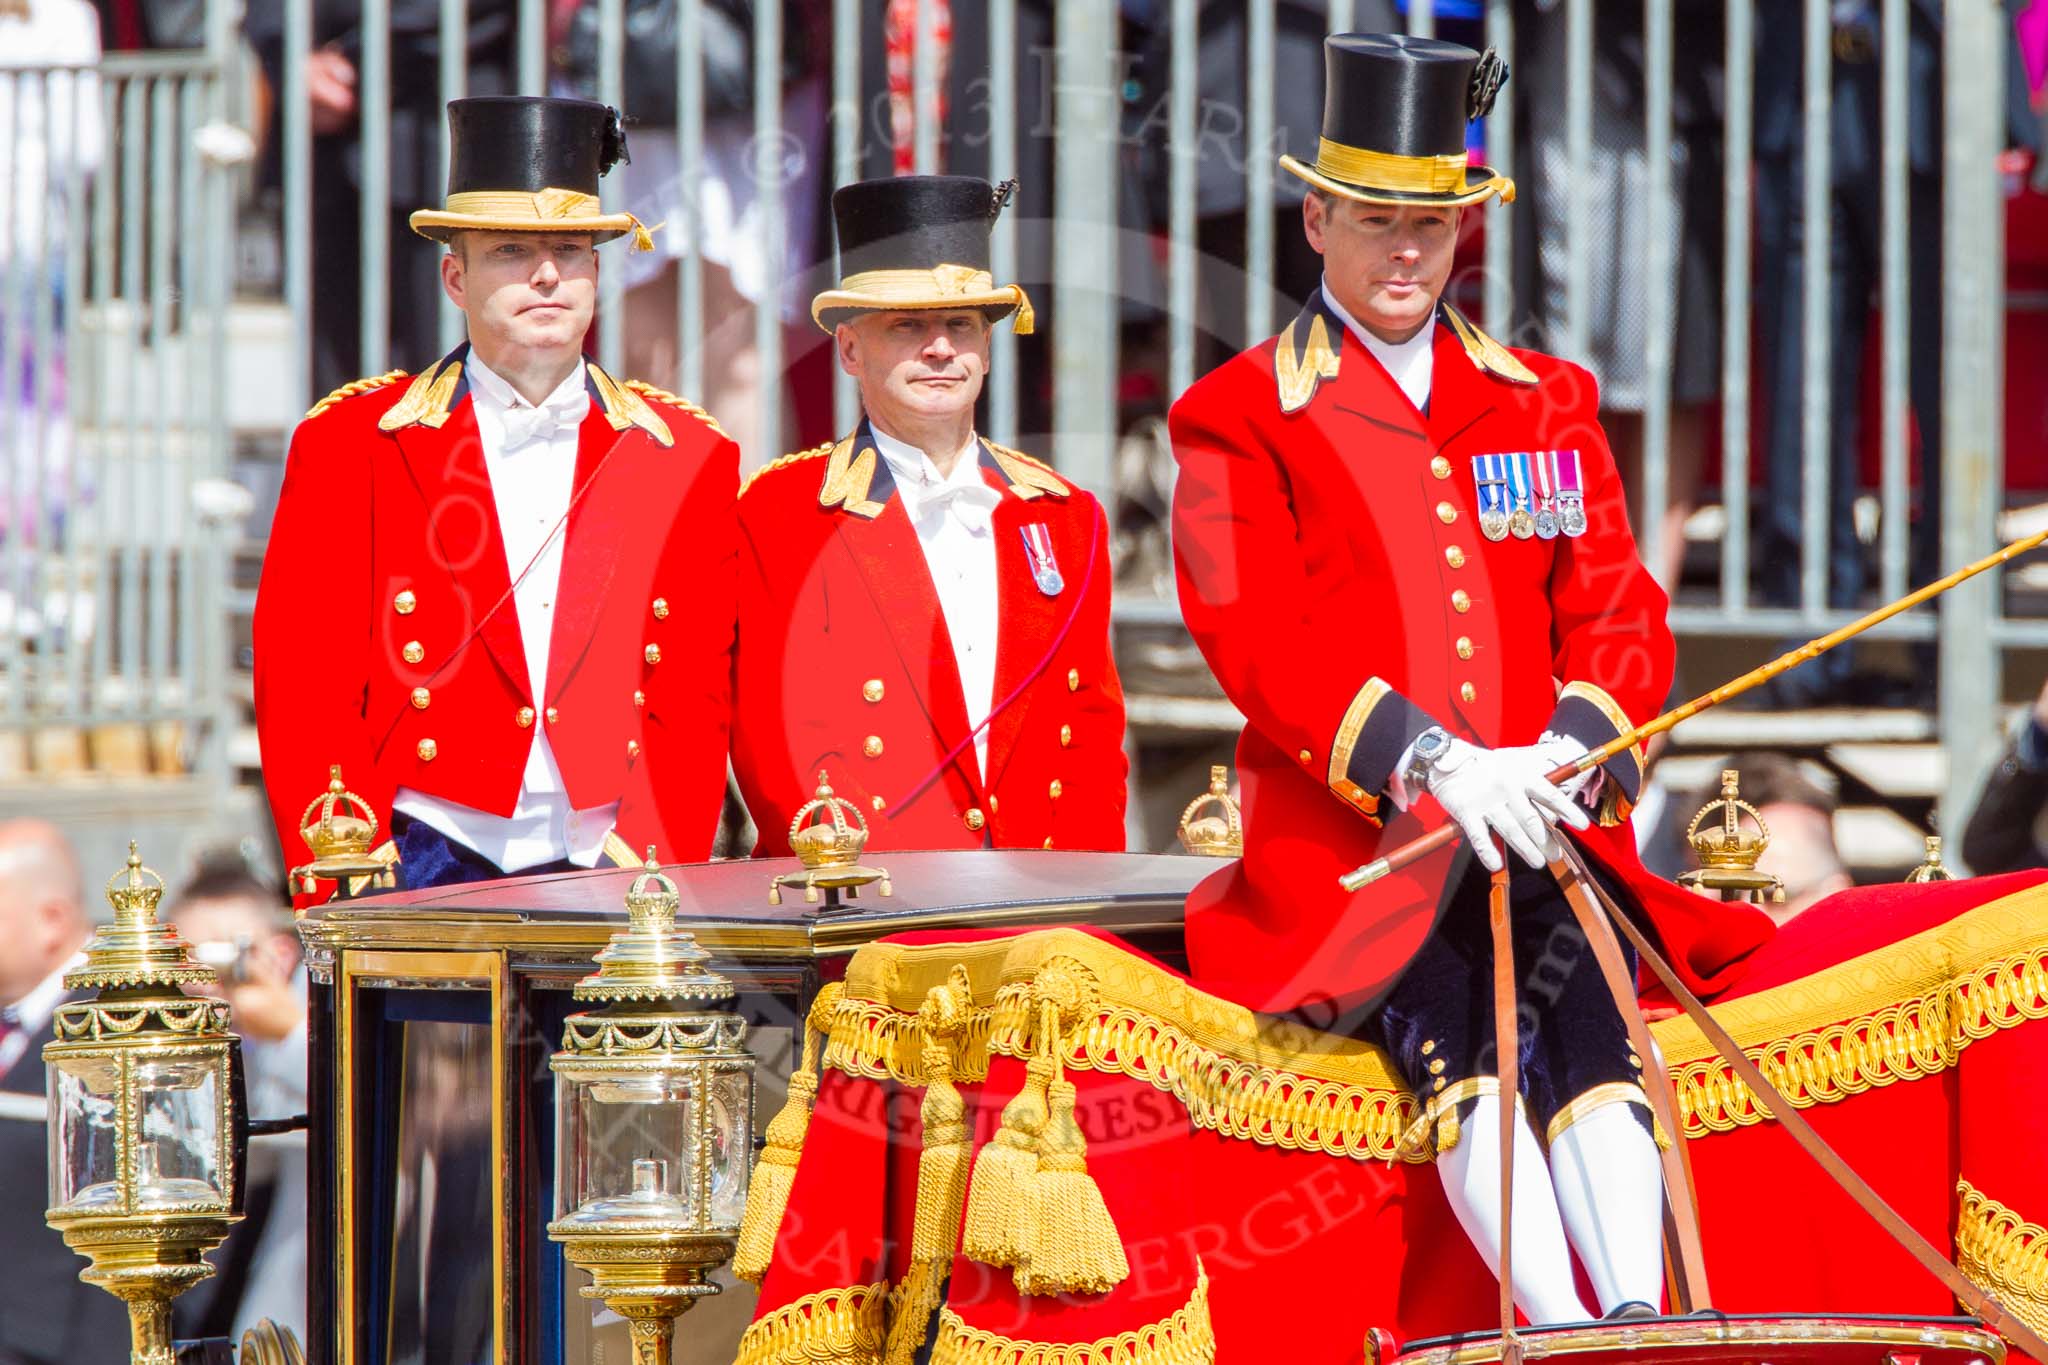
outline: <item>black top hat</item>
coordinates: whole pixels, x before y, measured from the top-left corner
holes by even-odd
[[[965,308],[982,308],[994,321],[1015,312],[1017,333],[1031,332],[1034,312],[1020,286],[995,284],[991,274],[990,238],[993,224],[1015,188],[1013,180],[998,187],[973,176],[905,176],[852,183],[835,190],[832,202],[839,244],[840,280],[837,288],[819,294],[812,303],[813,320],[828,331],[857,312]]]
[[[1465,140],[1466,124],[1488,112],[1507,75],[1506,65],[1491,48],[1483,55],[1461,44],[1397,34],[1355,33],[1330,36],[1325,42],[1326,94],[1321,140],[1313,166],[1283,154],[1279,164],[1320,190],[1369,203],[1457,205],[1475,203],[1497,192],[1504,203],[1514,199],[1513,181],[1482,166],[1469,166]]]
[[[527,97],[480,97],[450,101],[447,112],[451,153],[445,206],[441,210],[421,209],[410,216],[410,225],[420,234],[442,242],[459,230],[589,232],[600,242],[635,232],[635,249],[651,249],[652,242],[633,214],[603,212],[598,199],[599,181],[617,162],[630,160],[618,112],[606,105],[585,100]]]

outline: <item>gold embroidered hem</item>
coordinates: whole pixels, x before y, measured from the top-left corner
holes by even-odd
[[[1545,1147],[1552,1146],[1566,1130],[1601,1109],[1617,1104],[1634,1104],[1651,1113],[1653,1135],[1660,1148],[1668,1148],[1671,1140],[1656,1120],[1647,1094],[1641,1086],[1626,1082],[1610,1082],[1594,1086],[1569,1100],[1554,1115],[1547,1128],[1545,1136]]]
[[[941,1310],[939,1326],[931,1357],[932,1365],[1208,1365],[1215,1360],[1215,1344],[1207,1303],[1208,1279],[1198,1260],[1196,1286],[1187,1304],[1163,1320],[1130,1331],[1084,1343],[1059,1343],[1008,1338],[966,1324],[950,1306]]]
[[[1483,1097],[1498,1097],[1499,1081],[1495,1076],[1476,1076],[1466,1078],[1431,1096],[1423,1111],[1402,1135],[1399,1144],[1403,1159],[1425,1161],[1455,1148],[1462,1139],[1462,1122],[1457,1110],[1459,1105]],[[1516,1097],[1516,1108],[1527,1116],[1527,1099],[1519,1093]],[[1433,1144],[1425,1146],[1433,1125],[1434,1130]]]
[[[1872,1088],[1936,1074],[1950,1067],[1968,1044],[2024,1022],[2048,1018],[2048,929],[2043,929],[2048,887],[2034,887],[1974,909],[1943,925],[1790,983],[1715,1007],[1715,1016],[1796,1108],[1837,1101]],[[1680,1017],[1652,1025],[1670,1068],[1687,1136],[1700,1136],[1764,1122],[1769,1116],[1690,1022]]]
[[[2010,1208],[1976,1190],[1965,1178],[1957,1186],[1960,1202],[1955,1238],[1958,1268],[1979,1287],[1991,1295],[2034,1331],[2048,1333],[2048,1228],[2027,1221]]]
[[[1568,698],[1578,698],[1593,704],[1614,728],[1616,738],[1634,729],[1634,723],[1615,699],[1597,684],[1581,680],[1566,683],[1557,698],[1560,704]],[[1603,782],[1595,814],[1598,824],[1612,826],[1626,820],[1632,811],[1634,803],[1614,780]],[[1647,747],[1639,742],[1625,752],[1635,765],[1636,787],[1639,792],[1647,770]]]
[[[1378,795],[1367,792],[1349,778],[1349,766],[1358,741],[1374,710],[1393,691],[1388,683],[1376,676],[1369,678],[1349,704],[1331,745],[1326,784],[1336,795],[1378,825]]]
[[[1035,1051],[1037,1018],[1030,999],[1031,980],[1050,958],[1070,958],[1092,973],[1099,995],[1090,1023],[1073,1030],[1059,1060],[1067,1067],[1128,1075],[1178,1098],[1195,1126],[1285,1149],[1385,1160],[1400,1159],[1399,1140],[1423,1109],[1376,1047],[1256,1013],[1193,988],[1179,978],[1093,935],[1054,928],[1003,939],[918,945],[876,944],[863,948],[851,963],[821,1064],[855,1077],[923,1085],[922,1032],[916,1011],[925,993],[958,963],[966,968],[974,1002],[958,1038],[954,1077],[965,1082],[985,1078],[991,1054],[1028,1059]]]
[[[862,1286],[838,1287],[810,1293],[756,1320],[747,1328],[740,1341],[734,1365],[804,1365],[823,1360],[845,1361],[857,1365],[876,1365],[882,1358],[888,1296],[886,1281]]]

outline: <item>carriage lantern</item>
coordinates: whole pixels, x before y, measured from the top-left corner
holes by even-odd
[[[731,981],[707,968],[709,955],[689,933],[676,930],[677,889],[657,867],[650,847],[645,868],[626,896],[630,922],[595,958],[601,969],[575,986],[574,999],[598,1006],[566,1020],[563,1048],[550,1059],[556,1078],[557,1151],[556,1218],[547,1229],[571,1263],[589,1272],[593,1283],[580,1291],[631,1321],[635,1365],[668,1365],[673,1319],[718,1288],[705,1277],[733,1254],[749,1179],[754,1058],[743,1048],[745,1021],[728,1007],[735,994]]]
[[[58,1007],[52,1042],[45,1047],[50,1119],[49,1224],[92,1263],[80,1275],[127,1302],[136,1365],[172,1365],[170,1301],[214,1270],[203,1258],[242,1217],[241,1160],[244,1142],[241,1058],[225,1001],[185,994],[184,986],[214,984],[216,972],[193,961],[175,930],[156,920],[164,882],[142,864],[132,842],[125,873],[116,873],[106,889],[115,916],[90,942],[84,964],[63,978],[68,989],[98,988],[96,998]]]

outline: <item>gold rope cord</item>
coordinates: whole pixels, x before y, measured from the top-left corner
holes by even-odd
[[[1960,1203],[1956,1233],[1957,1266],[1971,1281],[1995,1297],[2021,1321],[2038,1332],[2048,1333],[2048,1228],[2027,1221],[2010,1208],[1980,1192],[1965,1179],[1957,1182]]]
[[[847,1362],[851,1365],[876,1365],[881,1359],[889,1291],[886,1281],[867,1285],[829,1288],[805,1295],[752,1322],[741,1338],[734,1365],[803,1365],[826,1360]]]
[[[1056,1343],[1009,1338],[967,1325],[951,1307],[943,1308],[931,1358],[932,1365],[1211,1365],[1217,1354],[1207,1304],[1208,1279],[1198,1260],[1197,1282],[1188,1302],[1166,1318],[1140,1328],[1085,1343]]]

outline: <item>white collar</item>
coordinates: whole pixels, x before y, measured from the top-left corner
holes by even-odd
[[[573,399],[581,397],[587,402],[588,395],[584,388],[584,365],[579,361],[561,382],[540,404],[532,404],[507,381],[482,361],[472,345],[466,362],[473,395],[480,393],[503,410],[550,408],[572,410]]]
[[[978,486],[983,484],[979,460],[978,437],[971,431],[949,475],[942,476],[934,463],[924,451],[885,433],[870,420],[869,429],[877,449],[890,468],[899,489],[910,488],[914,499],[917,492],[932,492],[945,485]]]
[[[1365,327],[1345,309],[1328,285],[1325,277],[1320,285],[1324,300],[1348,330],[1379,362],[1419,411],[1427,403],[1431,387],[1436,321],[1434,311],[1429,321],[1408,339],[1397,343],[1386,342]]]
[[[31,1033],[39,1032],[47,1023],[67,993],[63,978],[65,974],[75,969],[85,961],[85,952],[81,949],[62,964],[50,975],[15,1002],[12,1007],[20,1027]]]

